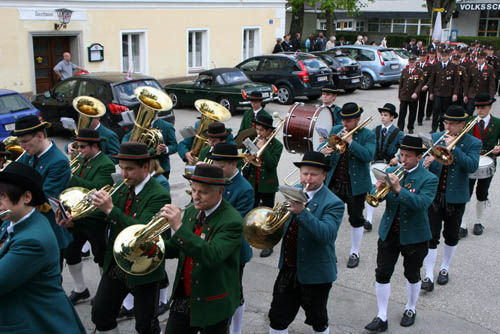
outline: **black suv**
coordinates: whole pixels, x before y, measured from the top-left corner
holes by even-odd
[[[352,93],[361,86],[361,66],[355,59],[343,54],[338,54],[333,50],[329,50],[327,51],[321,51],[313,52],[311,53],[321,58],[332,70],[334,84],[336,88],[341,89],[348,93]]]
[[[66,131],[63,127],[61,121],[61,117],[73,118],[77,123],[78,117],[78,112],[72,107],[72,102],[75,97],[84,95],[94,97],[103,102],[106,107],[106,114],[102,117],[101,121],[104,125],[117,133],[120,138],[133,127],[133,123],[130,122],[130,118],[122,118],[122,112],[132,111],[137,112],[140,104],[134,94],[134,89],[139,86],[149,86],[163,90],[159,82],[151,77],[138,74],[133,74],[128,77],[126,73],[115,72],[103,72],[101,73],[94,73],[71,77],[60,82],[53,88],[45,93],[36,95],[32,98],[32,102],[40,111],[44,120],[52,123],[51,131],[56,132],[61,132]],[[172,109],[159,113],[160,118],[175,123],[175,118]]]
[[[310,54],[297,52],[295,53],[287,52],[276,54],[258,56],[249,58],[236,66],[246,74],[252,81],[273,84],[278,88],[278,102],[282,104],[289,104],[293,103],[294,98],[298,96],[306,96],[311,100],[316,100],[321,94],[321,88],[327,84],[332,82],[332,72],[324,62],[319,58]]]

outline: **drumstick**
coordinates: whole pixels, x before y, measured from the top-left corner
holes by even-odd
[[[494,147],[493,149],[486,153],[481,156],[487,156],[492,153],[495,149]]]

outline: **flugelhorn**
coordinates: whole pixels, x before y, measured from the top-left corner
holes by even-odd
[[[353,129],[346,133],[341,136],[337,135],[331,135],[328,139],[327,147],[329,147],[333,149],[333,151],[339,154],[343,154],[346,151],[347,147],[345,140],[351,136],[357,131],[367,126],[372,120],[372,116],[369,117],[359,124]]]
[[[370,206],[374,207],[378,207],[380,203],[380,201],[384,199],[389,193],[391,190],[391,185],[387,183],[386,184],[382,189],[376,191],[375,194],[367,194],[366,197],[366,201]],[[404,175],[404,168],[400,165],[393,173],[397,176],[399,181],[401,181]]]
[[[446,166],[452,165],[454,161],[454,157],[452,151],[455,146],[462,137],[474,127],[478,120],[479,116],[476,116],[466,124],[459,134],[456,137],[448,146],[440,146],[442,145],[432,147],[430,154],[440,163]]]
[[[81,161],[79,160],[81,156],[81,153],[79,153],[75,158],[71,159],[70,163],[71,173],[74,174],[75,174],[77,170],[81,167]]]
[[[72,217],[75,221],[86,217],[93,213],[97,208],[92,202],[93,197],[97,190],[92,188],[91,190],[81,187],[70,187],[61,192],[59,199],[66,210],[68,210]],[[108,192],[112,196],[124,185],[126,184],[127,178],[117,182],[112,186],[106,185],[100,189]]]

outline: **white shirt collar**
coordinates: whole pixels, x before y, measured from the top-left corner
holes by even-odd
[[[98,130],[98,129],[101,125],[102,124],[98,123],[94,130]]]
[[[380,130],[386,129],[388,133],[389,130],[392,126],[392,124],[391,124],[387,126],[384,126],[382,123],[382,129]]]
[[[482,71],[483,70],[486,63],[481,64],[483,65],[478,65],[479,70]]]
[[[262,110],[262,107],[257,110],[253,110],[253,112],[256,118],[258,112]]]
[[[31,211],[16,222],[10,221],[10,225],[7,227],[7,231],[9,234],[13,232],[14,226],[14,225],[19,223],[27,219],[34,213],[35,209],[34,207]]]
[[[238,169],[234,174],[235,175],[233,175],[228,179],[232,180],[238,175],[239,171]]]
[[[94,156],[88,159],[89,161],[92,160],[97,157],[102,153],[102,151],[98,151]]]
[[[324,185],[325,184],[320,184],[322,185],[318,188],[314,190],[308,191],[306,191],[306,193],[308,196],[308,202],[311,201],[314,196],[317,192],[321,190]]]
[[[39,158],[48,151],[50,150],[50,149],[53,145],[53,144],[51,141],[50,144],[44,151],[37,155],[38,159]]]
[[[151,179],[151,175],[148,174],[146,178],[138,185],[134,187],[135,194],[138,195],[143,189],[147,182]]]
[[[215,206],[207,210],[204,210],[205,214],[205,217],[207,217],[215,211],[220,205],[222,201],[222,198]]]
[[[480,118],[479,121],[482,120],[484,121],[484,127],[485,129],[488,125],[491,118],[491,115],[489,114],[484,118]]]
[[[443,67],[444,66],[448,66],[449,62],[450,61],[446,62],[446,63],[441,61]]]
[[[409,170],[405,170],[408,174],[411,173],[416,170],[419,166],[418,163],[415,167]]]

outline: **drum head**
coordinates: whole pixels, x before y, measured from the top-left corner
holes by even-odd
[[[318,131],[318,128],[323,129],[329,134],[333,125],[333,118],[332,114],[328,108],[322,108],[317,109],[315,116],[317,119],[314,125],[312,136],[313,148],[316,150],[321,143],[321,137]]]
[[[494,163],[493,159],[487,156],[480,156],[479,163],[479,167],[485,167],[490,165],[494,165]]]

